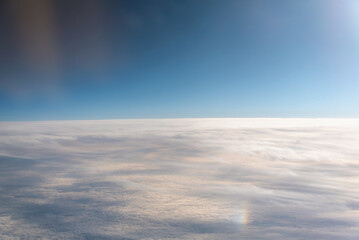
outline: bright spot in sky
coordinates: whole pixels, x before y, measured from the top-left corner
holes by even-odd
[[[241,210],[237,217],[237,222],[243,225],[247,225],[249,221],[249,210],[246,208],[245,208]]]

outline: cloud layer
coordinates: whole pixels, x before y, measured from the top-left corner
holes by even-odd
[[[0,122],[0,239],[174,239],[356,239],[359,234],[359,121],[354,119],[177,119],[163,120],[113,120],[91,121],[35,122]]]

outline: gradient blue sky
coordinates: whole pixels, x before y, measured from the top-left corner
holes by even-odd
[[[294,0],[198,1],[100,1],[38,0],[26,1],[15,0],[0,2],[0,120],[50,120],[73,119],[206,117],[359,117],[359,0]]]

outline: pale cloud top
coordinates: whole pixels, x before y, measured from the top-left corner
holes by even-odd
[[[356,239],[359,233],[359,119],[164,119],[160,120],[121,120],[34,122],[0,122],[0,239],[8,239],[173,239]]]

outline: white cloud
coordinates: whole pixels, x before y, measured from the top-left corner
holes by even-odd
[[[359,183],[359,121],[355,119],[176,119],[164,120],[125,120],[0,123],[0,239],[24,238],[129,239],[239,239],[291,239],[355,239],[359,232],[359,191],[356,187]],[[21,230],[13,226],[22,226]]]

